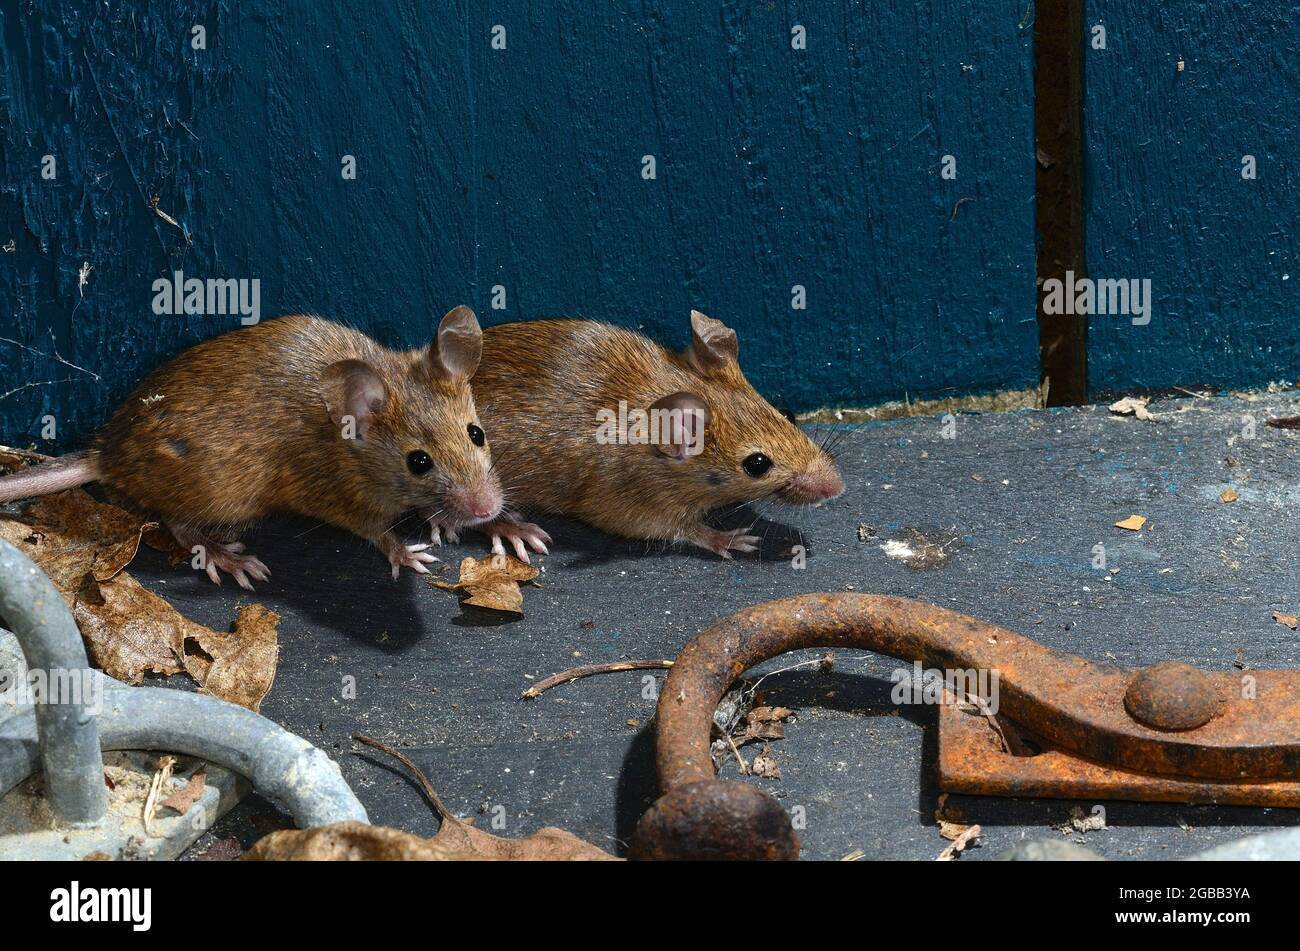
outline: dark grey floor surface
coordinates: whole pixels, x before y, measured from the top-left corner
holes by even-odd
[[[990,620],[1062,650],[1122,666],[1175,658],[1211,669],[1300,666],[1300,634],[1271,620],[1272,610],[1296,613],[1300,435],[1264,427],[1266,417],[1300,412],[1300,397],[1287,393],[1252,400],[1187,398],[1153,404],[1159,423],[1114,417],[1103,407],[957,416],[952,440],[938,416],[887,422],[846,430],[837,450],[849,490],[818,510],[763,508],[769,541],[763,558],[734,561],[613,540],[571,523],[545,522],[556,539],[539,588],[525,590],[525,618],[493,626],[463,616],[455,597],[408,573],[394,583],[379,555],[360,541],[326,527],[276,519],[245,540],[275,573],[254,595],[166,565],[147,551],[131,570],[191,618],[225,630],[240,604],[258,600],[282,614],[280,672],[261,712],[331,752],[376,822],[432,835],[437,821],[402,768],[351,743],[357,730],[405,749],[457,813],[503,817],[508,836],[555,824],[617,852],[653,793],[651,758],[653,701],[640,673],[606,675],[559,687],[531,703],[518,698],[533,679],[582,663],[673,655],[697,631],[743,605],[802,592],[855,590],[911,596]],[[785,739],[771,744],[781,779],[749,779],[805,813],[804,858],[835,859],[859,849],[867,858],[932,859],[944,846],[934,823],[935,710],[893,705],[889,676],[901,663],[885,656],[840,652],[830,675],[808,668],[777,674],[762,684],[768,699],[796,709]],[[1108,858],[1177,858],[1255,831],[1295,823],[1300,813],[1278,810],[1109,803],[1107,829],[1074,837]],[[949,804],[983,827],[986,839],[965,860],[989,859],[1025,837],[1057,837],[1075,802],[954,797]],[[916,532],[945,546],[946,559],[924,569],[890,558],[881,545]],[[252,841],[270,826],[267,805],[253,798],[208,835]],[[462,555],[484,553],[481,538],[441,550],[451,578]],[[800,534],[811,553],[802,571],[778,555]],[[1150,519],[1140,534],[1116,529],[1112,523],[1134,513]],[[1112,573],[1092,567],[1096,544],[1104,544]],[[343,699],[347,677],[356,678],[356,699]],[[1241,495],[1232,505],[1219,500],[1229,485]],[[792,654],[772,667],[809,658]]]

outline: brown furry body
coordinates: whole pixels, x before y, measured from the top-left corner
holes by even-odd
[[[428,501],[412,490],[408,473],[398,467],[376,467],[366,454],[344,444],[318,389],[303,382],[318,379],[329,364],[354,358],[372,365],[392,387],[378,424],[396,437],[404,427],[414,448],[454,435],[456,444],[472,448],[462,437],[465,422],[476,418],[470,392],[413,372],[421,354],[390,352],[359,332],[319,318],[291,315],[204,341],[151,373],[117,410],[94,443],[93,458],[100,480],[176,524],[205,528],[241,526],[281,510],[319,519],[374,541],[405,511]],[[455,418],[454,433],[436,432],[442,418]],[[260,350],[268,359],[249,359]],[[472,460],[462,460],[462,468],[473,468]]]
[[[246,585],[244,573],[263,577],[266,567],[230,542],[242,527],[274,512],[296,513],[341,527],[377,544],[396,569],[432,560],[420,546],[403,546],[390,531],[404,513],[416,508],[448,528],[482,522],[456,502],[469,495],[486,516],[498,514],[501,492],[486,446],[473,443],[466,426],[479,424],[468,380],[478,361],[479,328],[470,311],[461,307],[449,314],[428,351],[391,352],[358,331],[312,316],[289,316],[233,331],[198,344],[152,372],[114,413],[82,462],[53,463],[0,481],[0,498],[17,498],[97,479],[166,523],[182,546],[210,545],[215,563]],[[410,471],[406,457],[414,450],[426,451],[434,465],[421,476]]]
[[[542,320],[500,325],[485,329],[483,361],[472,385],[494,447],[494,459],[510,504],[529,510],[571,516],[626,539],[687,540],[719,552],[754,549],[726,542],[739,536],[706,528],[700,519],[706,512],[769,496],[798,504],[836,496],[843,487],[832,460],[750,386],[735,359],[735,334],[703,315],[694,315],[695,347],[684,353],[674,353],[634,332],[599,323],[575,320]],[[672,459],[646,444],[601,444],[596,440],[599,410],[617,412],[620,402],[643,410],[670,394],[691,394],[709,407],[701,453]],[[752,478],[742,468],[744,458],[761,451],[775,463],[762,478]],[[811,477],[820,479],[815,492],[805,491]]]

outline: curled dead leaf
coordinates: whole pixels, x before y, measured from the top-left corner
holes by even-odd
[[[202,687],[201,691],[257,712],[262,701],[273,685],[278,661],[278,624],[281,616],[259,604],[241,606],[232,632],[222,633],[194,624],[185,639],[182,656],[186,669]]]
[[[967,848],[982,835],[981,827],[977,824],[968,827],[963,831],[941,852],[935,861],[953,861],[956,856]]]
[[[1109,411],[1118,415],[1133,415],[1137,420],[1150,421],[1157,421],[1157,417],[1150,413],[1148,409],[1149,398],[1141,397],[1126,397],[1109,405]]]
[[[118,680],[138,685],[147,674],[170,675],[185,670],[206,692],[256,711],[273,683],[278,656],[276,628],[280,617],[259,604],[242,607],[233,631],[225,634],[188,620],[162,598],[140,584],[125,569],[138,552],[142,539],[153,539],[157,526],[116,506],[96,500],[80,488],[38,498],[26,507],[21,517],[0,516],[0,537],[14,544],[44,570],[66,600],[81,631],[91,663]],[[0,465],[9,457],[0,454]]]
[[[8,473],[17,471],[29,465],[50,460],[53,457],[31,450],[26,450],[19,448],[0,445],[0,472]]]
[[[477,829],[468,821],[447,819],[434,837],[427,839],[391,828],[349,821],[305,830],[282,830],[271,833],[260,840],[242,857],[249,861],[337,861],[360,860],[425,861],[501,860],[516,861],[619,861],[615,857],[563,830],[547,827],[521,839],[500,838]]]
[[[1239,494],[1235,489],[1229,488],[1225,488],[1219,495],[1221,502],[1226,503],[1231,503],[1237,501],[1239,498]]]
[[[764,746],[763,750],[755,756],[750,765],[750,772],[755,775],[776,779],[781,778],[781,772],[778,764],[772,756],[768,747]]]
[[[538,569],[521,561],[513,555],[494,554],[481,559],[466,557],[461,562],[459,580],[454,584],[430,579],[432,586],[465,594],[462,604],[498,611],[522,615],[523,595],[518,583],[533,581],[541,573]]]
[[[751,742],[784,739],[784,721],[794,714],[790,708],[775,706],[758,706],[746,713],[742,724],[730,735],[736,746],[743,746]]]
[[[79,488],[40,498],[29,505],[21,516],[0,516],[0,537],[14,544],[36,563],[65,595],[79,587],[88,572],[101,581],[111,580],[135,558],[143,532],[155,525],[117,507],[99,502]]]
[[[101,584],[86,574],[84,583],[72,596],[72,612],[84,639],[91,663],[113,677],[131,684],[139,684],[147,673],[166,675],[178,673],[183,669],[181,648],[185,638],[197,630],[207,630],[185,618],[165,601],[139,584],[130,574],[123,572],[110,583]]]
[[[201,797],[204,791],[206,783],[206,772],[200,768],[190,777],[185,786],[161,801],[160,805],[169,808],[182,815],[188,812]]]
[[[1274,611],[1271,616],[1275,621],[1295,631],[1300,623],[1300,616],[1293,614],[1285,614],[1280,612]]]
[[[1114,523],[1115,527],[1131,531],[1140,531],[1147,522],[1146,517],[1135,514]]]

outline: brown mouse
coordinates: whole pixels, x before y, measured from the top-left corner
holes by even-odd
[[[469,384],[481,357],[482,333],[472,310],[459,306],[445,315],[429,348],[411,352],[390,351],[356,330],[314,316],[288,316],[233,331],[195,345],[151,373],[114,413],[87,453],[61,458],[0,479],[0,502],[42,494],[97,480],[163,521],[181,547],[201,556],[194,563],[220,584],[219,568],[251,590],[250,578],[266,580],[268,568],[237,541],[239,530],[274,511],[296,513],[341,527],[373,542],[388,559],[395,579],[403,565],[427,574],[428,545],[405,545],[392,528],[412,508],[453,529],[492,520],[501,513],[502,495]]]
[[[729,558],[733,551],[754,552],[760,540],[745,529],[721,531],[704,524],[704,514],[771,497],[790,504],[813,504],[842,494],[844,483],[832,457],[755,391],[741,372],[735,331],[695,310],[691,313],[692,345],[685,353],[672,352],[637,333],[601,323],[577,320],[540,320],[497,325],[484,330],[482,364],[472,383],[483,419],[494,440],[494,460],[510,504],[523,510],[570,516],[624,538],[688,542]],[[503,536],[525,560],[528,547],[544,553],[549,535],[513,512],[479,529],[491,535],[497,551]],[[636,411],[658,411],[665,424],[647,427]]]

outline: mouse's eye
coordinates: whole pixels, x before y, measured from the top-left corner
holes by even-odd
[[[746,457],[742,464],[745,471],[748,475],[754,478],[759,478],[768,472],[771,468],[773,464],[772,460],[764,454],[760,452],[756,452]]]
[[[406,458],[408,468],[414,475],[422,475],[430,471],[433,466],[433,461],[427,452],[423,450],[416,450],[409,453]]]
[[[777,408],[779,413],[790,422],[797,425],[798,421],[794,412],[788,406],[779,406]]]
[[[480,427],[470,422],[467,427],[467,432],[472,443],[476,446],[481,447],[485,445],[485,433]]]

